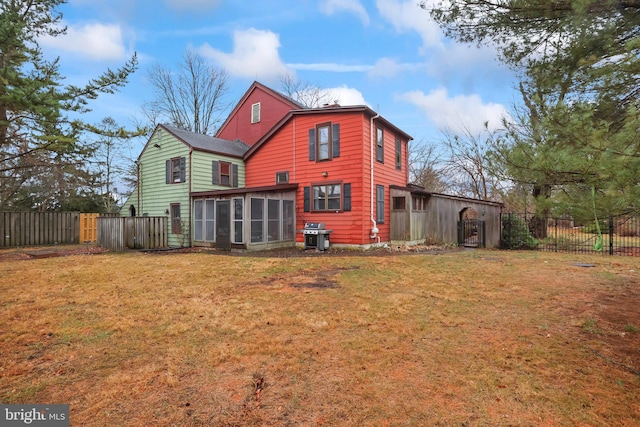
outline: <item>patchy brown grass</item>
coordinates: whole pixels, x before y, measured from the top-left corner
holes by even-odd
[[[638,425],[640,421],[640,266],[635,258],[487,251],[480,250],[428,255],[265,257],[215,255],[207,253],[165,254],[101,254],[0,262],[0,401],[4,403],[70,403],[72,425],[187,425],[255,426],[260,425],[457,425],[472,426],[519,425]]]

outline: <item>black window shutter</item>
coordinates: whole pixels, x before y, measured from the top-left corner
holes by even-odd
[[[185,157],[181,157],[180,160],[180,182],[185,182],[186,180],[186,159]]]
[[[212,184],[217,185],[219,184],[219,162],[217,161],[212,161]]]
[[[304,187],[303,191],[304,199],[304,212],[310,212],[310,202],[311,204],[310,197],[310,187]]]
[[[171,167],[171,160],[166,160],[166,184],[170,184],[172,182],[171,178],[172,174]]]
[[[350,183],[346,183],[344,184],[343,185],[343,210],[346,211],[351,211],[351,185]]]
[[[311,161],[315,161],[316,157],[316,133],[315,128],[311,128],[313,129],[309,129],[309,160]]]
[[[376,222],[380,224],[384,224],[384,204],[385,200],[384,191],[384,186],[380,185],[376,185]]]
[[[232,186],[234,187],[238,187],[239,185],[239,166],[236,164],[232,164]]]
[[[332,129],[332,157],[339,157],[340,155],[340,124],[333,124]]]

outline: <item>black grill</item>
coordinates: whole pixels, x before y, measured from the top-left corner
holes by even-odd
[[[304,249],[316,249],[322,251],[328,250],[330,243],[329,235],[334,230],[328,230],[325,223],[319,222],[321,223],[305,223],[305,228],[301,231],[304,235]]]

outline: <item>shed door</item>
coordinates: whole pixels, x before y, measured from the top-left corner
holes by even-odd
[[[231,250],[231,200],[220,200],[216,202],[216,248],[226,250]]]

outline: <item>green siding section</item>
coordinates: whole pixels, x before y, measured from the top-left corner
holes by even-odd
[[[137,188],[129,199],[130,203],[138,204],[138,192],[140,192],[139,203],[136,214],[140,216],[144,215],[153,216],[169,216],[168,211],[172,203],[180,203],[182,226],[182,234],[171,234],[171,219],[168,220],[168,246],[189,246],[189,219],[190,211],[188,179],[189,175],[189,147],[165,131],[156,132],[148,142],[139,159],[140,169],[139,183]],[[186,182],[166,184],[166,160],[180,157],[186,157]],[[156,143],[160,148],[154,147]],[[129,211],[123,211],[125,215]]]
[[[195,192],[216,190],[223,189],[229,189],[229,187],[216,185],[212,185],[212,161],[225,161],[239,166],[238,179],[238,187],[245,187],[245,165],[241,159],[206,152],[194,151],[192,155],[193,167],[193,180],[192,191]]]
[[[190,232],[191,204],[189,198],[189,192],[207,191],[231,188],[212,184],[212,161],[217,160],[225,161],[238,165],[238,187],[245,187],[245,165],[241,159],[206,152],[192,151],[190,160],[190,147],[162,129],[153,134],[138,159],[140,171],[138,186],[134,190],[123,206],[120,212],[120,216],[128,216],[130,205],[136,206],[136,216],[168,216],[168,245],[174,247],[191,245]],[[180,157],[186,157],[186,182],[166,184],[166,160]],[[179,203],[181,211],[182,234],[171,234],[171,218],[167,212],[173,203]],[[192,180],[191,189],[188,183]],[[160,148],[155,147],[156,143]]]

